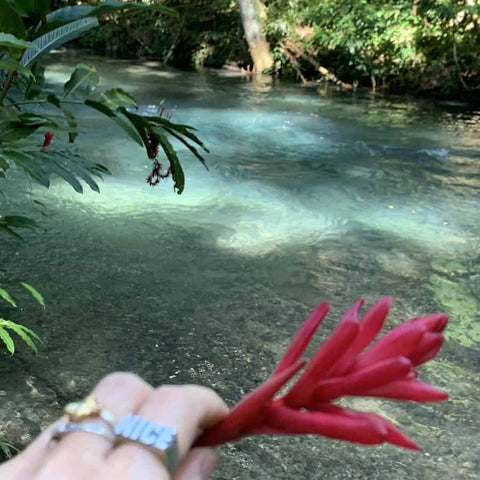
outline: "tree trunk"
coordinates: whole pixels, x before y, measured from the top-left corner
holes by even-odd
[[[249,48],[250,54],[254,63],[255,71],[260,73],[265,69],[270,69],[273,65],[273,59],[268,42],[262,29],[262,22],[261,15],[263,6],[259,0],[238,0],[241,16],[246,38]]]

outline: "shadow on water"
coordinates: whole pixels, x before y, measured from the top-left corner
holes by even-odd
[[[81,197],[59,184],[48,191],[26,185],[8,198],[16,213],[29,213],[32,197],[48,205],[42,233],[31,235],[23,245],[9,241],[2,244],[2,268],[37,286],[47,300],[48,308],[40,312],[29,306],[15,315],[45,339],[38,358],[24,352],[0,363],[2,381],[0,423],[11,441],[22,444],[58,415],[63,403],[86,394],[96,380],[112,370],[133,370],[153,383],[197,383],[215,388],[230,405],[265,379],[310,308],[326,298],[333,307],[318,336],[324,339],[349,303],[362,296],[368,304],[388,293],[396,299],[388,324],[390,328],[409,317],[445,309],[453,315],[446,344],[439,359],[422,370],[422,378],[450,391],[452,400],[436,406],[352,399],[355,408],[375,411],[397,423],[425,449],[417,454],[390,447],[366,448],[319,438],[255,438],[227,446],[216,479],[448,479],[465,480],[479,478],[479,359],[480,333],[477,310],[480,297],[478,188],[479,183],[478,146],[462,119],[434,118],[428,108],[389,100],[318,96],[315,91],[292,86],[257,85],[254,94],[245,79],[169,72],[112,60],[100,66],[106,82],[124,75],[141,96],[145,110],[162,94],[178,102],[177,120],[198,125],[212,152],[208,159],[210,173],[186,158],[187,190],[181,197],[172,195],[169,185],[153,191],[143,183],[146,170],[141,151],[122,139],[112,126],[94,133],[101,120],[88,117],[93,132],[83,138],[84,152],[108,164],[115,174],[104,183],[101,196],[88,191]],[[54,77],[64,78],[65,64],[54,68]],[[152,84],[152,74],[163,80]]]

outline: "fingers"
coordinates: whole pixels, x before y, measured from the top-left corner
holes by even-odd
[[[17,455],[11,460],[0,466],[0,480],[22,480],[34,478],[34,474],[38,471],[45,458],[45,454],[47,450],[51,437],[53,428],[60,422],[56,422],[50,426],[27,447],[24,451]]]
[[[204,429],[215,424],[228,414],[228,408],[216,393],[209,389],[196,386],[163,386],[155,390],[140,378],[129,373],[117,373],[105,377],[95,388],[93,393],[97,400],[119,420],[126,414],[134,414],[153,422],[176,429],[180,463],[173,480],[206,480],[217,463],[218,456],[215,450],[210,448],[200,448],[190,449],[197,435]],[[169,480],[170,476],[163,454],[136,442],[126,441],[114,447],[111,442],[100,436],[82,432],[70,433],[55,444],[50,442],[54,424],[34,441],[26,451],[0,469],[0,480],[49,480],[56,478],[79,480],[95,478],[99,480]],[[87,422],[104,422],[99,418],[89,418]]]
[[[192,450],[188,453],[183,461],[181,466],[175,474],[172,480],[207,480],[217,465],[220,455],[219,450],[208,447],[199,447]]]
[[[57,445],[51,445],[47,451],[48,455],[44,459],[43,464],[38,474],[38,480],[55,478],[54,472],[59,470],[76,472],[77,467],[86,477],[88,471],[95,472],[105,462],[106,454],[114,447],[111,442],[100,436],[82,432],[77,432],[74,434],[70,434],[61,439]],[[120,372],[109,375],[100,381],[93,392],[97,400],[118,419],[122,416],[138,409],[154,389],[139,377],[133,374]],[[87,419],[86,422],[103,422],[97,418]],[[79,476],[71,478],[84,478]]]
[[[162,386],[153,392],[135,413],[144,418],[176,429],[180,460],[184,457],[200,431],[220,421],[228,412],[228,408],[216,393],[209,389],[196,386]],[[155,456],[155,452],[135,442],[125,442],[110,452],[108,458],[110,464],[123,463],[126,457],[132,459],[143,458],[147,455]],[[142,477],[146,480],[151,477]]]

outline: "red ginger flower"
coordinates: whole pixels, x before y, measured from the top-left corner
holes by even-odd
[[[46,149],[49,147],[54,136],[54,133],[52,132],[46,132],[44,135],[44,141],[42,147],[42,149]]]
[[[233,441],[245,436],[257,434],[318,434],[331,438],[366,444],[380,444],[386,442],[414,450],[421,449],[414,442],[387,420],[376,414],[358,411],[332,404],[335,399],[345,396],[364,396],[424,402],[442,401],[448,398],[448,393],[418,380],[416,367],[434,358],[440,350],[444,340],[442,333],[448,321],[448,314],[442,313],[411,319],[388,333],[368,348],[382,328],[392,302],[392,297],[384,297],[371,307],[360,320],[357,314],[365,301],[359,300],[347,311],[334,331],[317,351],[310,361],[299,360],[329,310],[329,303],[323,303],[314,310],[302,325],[269,379],[239,402],[223,420],[203,433],[196,442],[197,446],[216,445]],[[305,366],[303,373],[284,396],[273,398],[290,379]]]

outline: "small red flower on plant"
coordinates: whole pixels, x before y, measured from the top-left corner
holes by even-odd
[[[310,361],[299,360],[318,327],[329,311],[329,303],[321,303],[304,322],[269,379],[239,402],[223,420],[203,433],[196,442],[197,446],[216,445],[233,441],[245,436],[257,434],[317,434],[331,438],[366,444],[380,444],[386,442],[409,449],[420,450],[416,444],[389,421],[373,413],[358,411],[333,404],[335,400],[345,396],[383,397],[389,399],[428,402],[442,401],[448,398],[448,394],[417,379],[417,367],[435,357],[443,344],[444,338],[442,333],[448,321],[448,314],[440,313],[411,319],[393,330],[369,347],[382,328],[392,302],[392,297],[383,297],[359,320],[359,311],[365,301],[359,300],[347,311],[334,331],[318,350]],[[276,393],[304,367],[303,373],[283,397],[275,398]]]
[[[47,149],[50,145],[54,136],[54,133],[52,132],[46,132],[44,135],[44,141],[42,147],[42,149]]]
[[[165,179],[171,175],[171,168],[169,167],[164,174],[161,173],[162,169],[162,165],[155,159],[153,165],[151,173],[148,176],[146,180],[149,185],[154,186],[158,185],[161,179]]]

